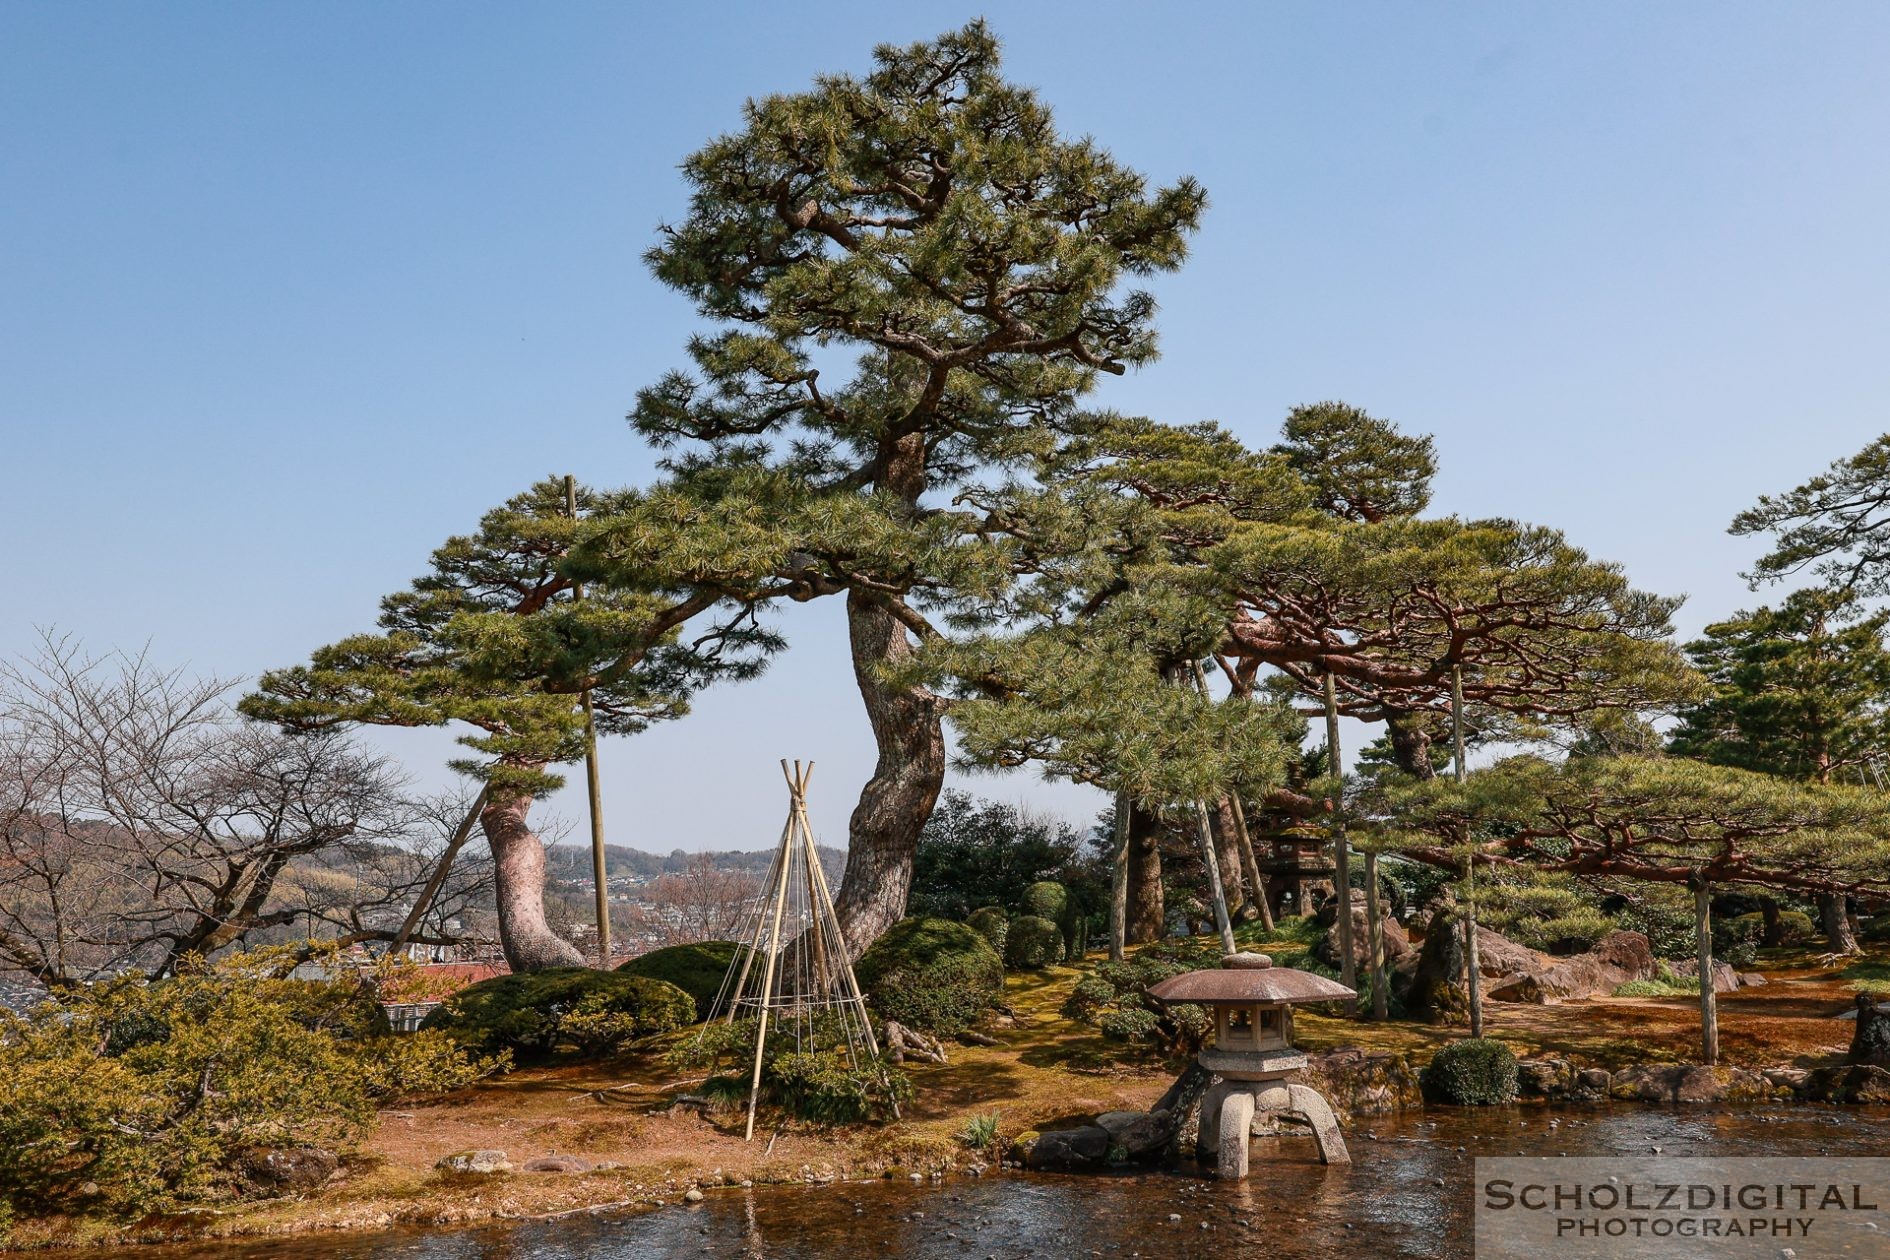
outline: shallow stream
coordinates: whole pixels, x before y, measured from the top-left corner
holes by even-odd
[[[1807,1108],[1669,1109],[1620,1106],[1557,1110],[1530,1108],[1424,1112],[1362,1125],[1347,1136],[1355,1163],[1348,1171],[1318,1165],[1309,1137],[1258,1139],[1250,1181],[1224,1186],[1201,1174],[1144,1173],[1109,1176],[1026,1174],[952,1178],[926,1187],[887,1181],[713,1191],[701,1205],[671,1207],[638,1216],[580,1216],[466,1230],[306,1237],[209,1246],[144,1248],[136,1260],[657,1260],[680,1258],[969,1260],[1101,1256],[1175,1260],[1249,1254],[1284,1260],[1350,1256],[1370,1260],[1470,1257],[1472,1161],[1477,1155],[1585,1155],[1662,1153],[1677,1156],[1802,1155],[1890,1155],[1890,1112]]]

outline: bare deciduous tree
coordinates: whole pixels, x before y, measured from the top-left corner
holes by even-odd
[[[441,811],[407,799],[400,776],[387,761],[335,735],[291,736],[234,716],[227,704],[232,684],[156,667],[143,653],[90,657],[71,639],[47,634],[33,658],[0,664],[0,964],[56,986],[128,971],[165,975],[183,958],[265,938],[320,935],[350,943],[390,938],[433,865],[426,852]],[[465,896],[465,874],[453,881],[433,920]]]
[[[695,854],[681,870],[667,872],[649,883],[645,901],[633,923],[633,930],[657,947],[734,938],[751,910],[754,899],[761,894],[761,878],[756,872],[718,867],[710,854]]]

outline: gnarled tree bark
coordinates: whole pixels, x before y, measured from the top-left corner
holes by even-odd
[[[546,873],[544,846],[528,822],[532,800],[528,795],[491,793],[481,811],[479,819],[493,858],[496,902],[501,944],[507,963],[515,973],[583,965],[585,960],[576,948],[553,931],[546,921],[543,896]]]
[[[1822,892],[1817,895],[1817,904],[1820,916],[1820,925],[1832,952],[1842,954],[1855,954],[1861,951],[1850,922],[1845,897],[1842,893]]]
[[[1160,940],[1165,930],[1165,907],[1162,881],[1161,840],[1163,828],[1160,818],[1151,811],[1132,805],[1130,812],[1128,865],[1129,884],[1126,934],[1130,944]]]
[[[917,844],[942,788],[946,761],[940,699],[926,688],[891,685],[881,672],[904,661],[913,651],[904,628],[891,612],[856,590],[847,595],[847,613],[855,675],[879,751],[874,773],[863,789],[850,819],[848,859],[835,908],[850,951],[856,957],[905,914]]]

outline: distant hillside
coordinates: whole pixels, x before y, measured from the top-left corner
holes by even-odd
[[[664,856],[629,847],[607,844],[605,848],[607,877],[613,879],[628,877],[650,880],[666,872],[682,870],[699,855],[678,849]],[[588,882],[591,874],[591,856],[588,844],[561,843],[547,846],[548,872],[551,878]],[[741,852],[714,852],[707,854],[717,868],[765,873],[776,850],[769,849]],[[845,850],[819,845],[823,868],[835,884],[845,863]]]

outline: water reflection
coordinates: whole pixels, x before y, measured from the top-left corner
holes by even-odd
[[[145,1249],[139,1260],[642,1260],[701,1257],[765,1260],[894,1257],[904,1260],[978,1260],[1102,1256],[1173,1260],[1264,1253],[1272,1260],[1303,1260],[1361,1251],[1371,1259],[1469,1257],[1471,1164],[1478,1155],[1649,1153],[1739,1155],[1878,1154],[1890,1149],[1890,1116],[1819,1110],[1607,1110],[1440,1112],[1363,1126],[1349,1136],[1355,1164],[1350,1170],[1319,1165],[1306,1137],[1257,1140],[1251,1181],[1233,1186],[1169,1172],[1100,1177],[1032,1175],[953,1180],[936,1189],[886,1182],[714,1192],[700,1207],[673,1207],[639,1217],[578,1217],[469,1231],[326,1237],[213,1247]]]

